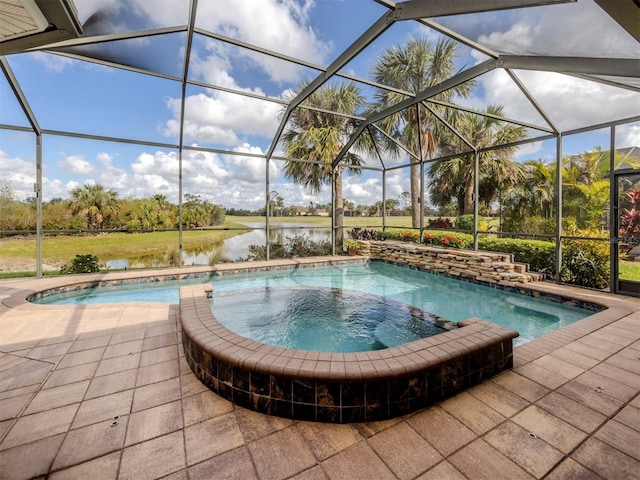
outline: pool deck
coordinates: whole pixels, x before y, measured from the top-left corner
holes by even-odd
[[[640,299],[544,283],[535,287],[551,293],[587,298],[609,305],[610,309],[514,349],[514,368],[437,405],[406,416],[381,422],[340,425],[297,421],[264,415],[236,406],[209,391],[194,377],[183,356],[177,306],[151,303],[80,306],[48,306],[26,303],[26,294],[60,285],[67,277],[0,280],[0,479],[192,479],[370,479],[613,479],[640,479]],[[110,278],[113,274],[76,276],[82,280]]]

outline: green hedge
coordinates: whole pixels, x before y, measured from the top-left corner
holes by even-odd
[[[555,244],[547,241],[531,240],[525,240],[505,238],[480,237],[478,240],[478,249],[513,254],[514,261],[529,264],[530,270],[539,273],[544,274],[546,278],[553,278],[555,275]]]

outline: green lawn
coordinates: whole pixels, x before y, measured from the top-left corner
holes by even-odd
[[[640,262],[621,261],[619,265],[619,277],[620,279],[636,281],[640,282]]]

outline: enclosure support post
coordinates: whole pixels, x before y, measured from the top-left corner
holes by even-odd
[[[619,259],[619,250],[618,239],[619,235],[618,228],[618,199],[616,198],[618,194],[617,180],[615,174],[615,125],[612,125],[610,131],[609,168],[609,185],[610,197],[609,201],[610,259],[610,278],[609,283],[611,292],[618,293]]]
[[[266,200],[265,209],[265,219],[266,255],[265,257],[268,262],[270,259],[270,240],[269,242],[270,234],[270,226],[269,221],[271,206],[270,180],[269,171],[270,158],[268,156],[266,159],[266,165],[265,184],[266,188],[265,195]]]
[[[473,203],[473,213],[474,217],[473,234],[473,250],[476,251],[478,250],[478,226],[479,204],[479,171],[480,167],[479,162],[479,154],[476,149],[474,152],[474,180]]]
[[[382,170],[382,206],[383,204],[382,213],[382,221],[383,231],[386,230],[386,208],[384,208],[386,204],[386,170]]]
[[[337,232],[336,219],[336,186],[335,182],[336,176],[337,166],[332,166],[331,187],[331,203],[332,207],[331,226],[331,243],[332,255],[336,256],[336,236]]]
[[[36,277],[40,277],[43,275],[42,264],[42,245],[43,241],[42,234],[42,215],[43,211],[42,206],[42,136],[38,131],[36,134],[36,182],[34,187],[36,198]]]
[[[562,134],[558,134],[556,142],[556,186],[555,184],[556,196],[555,206],[556,212],[556,236],[555,234],[556,247],[555,251],[556,257],[556,268],[555,277],[556,283],[561,283],[562,255],[562,183]]]

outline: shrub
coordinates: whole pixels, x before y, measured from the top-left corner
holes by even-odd
[[[470,235],[462,233],[453,233],[455,234],[434,231],[430,232],[424,232],[423,237],[423,244],[438,246],[449,248],[466,248],[473,244],[473,237]]]
[[[285,236],[283,243],[274,243],[270,244],[269,253],[270,258],[290,258],[293,256],[314,256],[329,255],[331,252],[331,242],[328,240],[316,241],[312,240],[305,234],[291,236]],[[266,245],[259,245],[253,244],[248,246],[249,254],[246,260],[266,260]]]
[[[512,254],[515,261],[529,264],[531,270],[543,274],[549,279],[555,277],[555,244],[550,242],[537,240],[523,240],[519,239],[482,237],[478,239],[478,245],[479,249]]]
[[[592,240],[576,240],[572,239],[563,241],[563,262],[561,272],[561,280],[565,282],[577,285],[599,289],[606,288],[609,283],[610,264],[609,257],[609,243],[607,242]],[[579,231],[579,236],[593,236],[598,233],[591,230]]]
[[[457,217],[455,221],[455,229],[457,230],[468,231],[472,232],[474,228],[474,214],[466,214]],[[478,221],[478,229],[481,231],[487,231],[489,226],[489,222],[485,219],[479,216]]]
[[[428,224],[429,228],[452,229],[453,229],[453,225],[450,219],[445,217],[439,217],[435,219],[429,219]]]
[[[65,264],[61,269],[61,274],[89,273],[94,273],[99,272],[99,266],[97,257],[91,254],[83,254],[79,255],[76,255],[70,264]]]
[[[356,227],[347,231],[347,232],[350,237],[355,240],[378,240],[378,231],[374,229],[365,229],[358,227]]]

